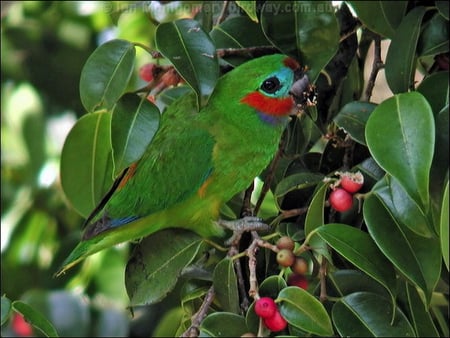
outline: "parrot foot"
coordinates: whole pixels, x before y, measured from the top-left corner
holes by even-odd
[[[230,245],[238,241],[244,232],[253,231],[264,231],[269,229],[269,225],[265,223],[258,217],[247,216],[240,219],[231,221],[225,220],[219,220],[218,223],[221,226],[225,228],[233,231],[233,235],[225,242],[226,245]]]

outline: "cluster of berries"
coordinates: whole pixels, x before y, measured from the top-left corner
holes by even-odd
[[[269,297],[262,297],[256,300],[254,309],[256,314],[261,318],[262,318],[265,325],[268,329],[274,332],[280,331],[286,328],[287,322],[282,316],[279,310],[277,305],[273,299]]]
[[[360,171],[355,173],[347,172],[337,172],[336,174],[340,176],[340,179],[336,183],[332,185],[332,191],[329,196],[329,203],[336,211],[343,212],[348,210],[352,207],[353,203],[353,195],[361,189],[364,183],[364,178]]]

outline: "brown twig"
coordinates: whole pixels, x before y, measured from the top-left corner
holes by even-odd
[[[198,337],[199,333],[199,327],[202,321],[206,315],[209,307],[212,303],[214,299],[215,295],[214,287],[212,286],[211,286],[208,291],[204,300],[199,310],[194,314],[192,318],[190,327],[180,336],[183,337]]]
[[[324,302],[327,298],[326,282],[327,268],[327,261],[322,255],[322,260],[319,271],[320,285],[320,295],[319,297],[321,302]]]
[[[381,58],[381,37],[377,34],[374,38],[374,58],[372,66],[372,69],[368,80],[367,87],[364,93],[363,100],[364,101],[369,101],[373,90],[375,85],[375,81],[379,71],[383,68],[384,68],[384,64]]]
[[[228,8],[229,2],[230,1],[223,1],[223,5],[220,13],[216,21],[216,24],[214,25],[218,25],[223,22],[226,17],[226,13]]]

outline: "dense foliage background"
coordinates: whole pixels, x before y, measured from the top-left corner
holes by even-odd
[[[260,335],[329,336],[448,336],[448,225],[448,27],[448,2],[393,1],[353,1],[334,3],[322,1],[44,2],[2,2],[2,121],[2,235],[2,336],[179,336],[185,332],[207,336],[239,336],[247,332]],[[152,116],[147,130],[157,130],[159,113],[177,97],[193,89],[201,106],[212,91],[219,74],[212,74],[199,53],[215,54],[213,61],[222,73],[249,59],[278,51],[291,55],[308,68],[317,91],[317,104],[306,107],[293,117],[273,162],[248,190],[231,200],[222,216],[233,219],[253,212],[272,226],[269,232],[244,236],[235,245],[222,251],[223,241],[212,243],[188,232],[165,230],[141,241],[102,250],[55,279],[55,273],[79,241],[83,220],[100,200],[118,172],[139,156],[140,146],[123,147],[123,135],[135,133],[131,119]],[[353,196],[353,207],[338,213],[328,202],[334,184],[339,184],[337,171],[360,171],[365,177],[363,188]],[[283,331],[272,333],[260,323],[252,308],[255,289],[257,294],[274,298],[289,326]],[[295,253],[307,262],[300,287],[289,279],[293,269],[280,267],[276,260],[276,241],[285,234],[296,241]],[[141,67],[149,63],[157,64],[162,75],[149,82],[142,79]],[[187,33],[193,28],[197,33],[194,38]]]

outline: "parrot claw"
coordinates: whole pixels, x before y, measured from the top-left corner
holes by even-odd
[[[244,232],[253,231],[264,231],[269,229],[269,225],[263,222],[261,218],[249,216],[247,216],[240,219],[231,221],[225,220],[219,220],[218,223],[221,226],[225,228],[233,231],[233,235],[226,241],[226,245],[230,245],[238,241]]]

